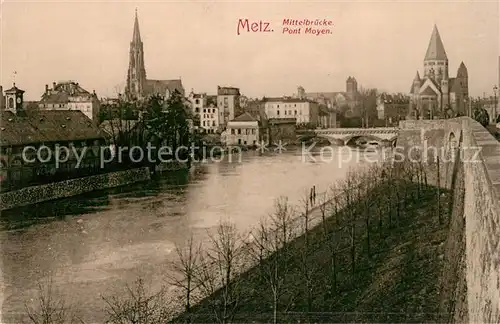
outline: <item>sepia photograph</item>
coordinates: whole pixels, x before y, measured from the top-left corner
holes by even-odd
[[[52,0],[0,0],[0,324],[313,323],[500,323],[500,2],[493,0],[310,1]]]

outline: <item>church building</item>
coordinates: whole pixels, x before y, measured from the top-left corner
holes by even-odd
[[[168,98],[173,91],[177,90],[184,98],[185,94],[185,90],[180,79],[166,80],[157,80],[147,79],[145,66],[143,44],[140,34],[138,18],[136,10],[132,41],[130,44],[130,55],[125,94],[130,99],[142,99],[152,95],[159,94]]]
[[[435,24],[430,40],[424,60],[424,74],[422,78],[418,71],[413,81],[410,91],[410,97],[409,118],[420,119],[430,119],[452,117],[459,115],[466,115],[468,104],[468,74],[466,66],[463,62],[459,66],[456,77],[449,77],[449,64],[446,52],[438,30]]]

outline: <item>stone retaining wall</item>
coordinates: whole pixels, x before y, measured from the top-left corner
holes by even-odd
[[[43,185],[28,187],[0,194],[0,210],[4,210],[28,205],[50,200],[68,197],[77,195],[92,191],[122,186],[138,182],[150,180],[150,173],[149,168],[144,167],[129,170],[113,172],[86,177],[57,182]]]
[[[458,171],[463,167],[463,193],[462,198],[454,200],[449,239],[455,239],[465,235],[465,253],[460,251],[461,244],[448,244],[451,248],[447,250],[445,257],[457,263],[451,267],[457,269],[455,287],[447,289],[456,292],[446,297],[454,300],[447,310],[452,315],[450,321],[454,322],[489,323],[500,323],[500,148],[500,144],[487,130],[474,120],[465,117],[442,120],[422,120],[404,121],[400,123],[401,130],[398,140],[398,146],[409,147],[413,145],[423,145],[425,139],[429,145],[442,146],[458,154],[456,162],[443,163],[445,172],[441,173],[440,183],[445,187],[452,189],[460,186],[456,185]],[[450,149],[454,145],[461,146],[460,149]],[[460,226],[464,219],[466,226]],[[466,312],[459,307],[466,307]],[[462,216],[463,220],[454,218]],[[427,168],[432,171],[434,166]]]

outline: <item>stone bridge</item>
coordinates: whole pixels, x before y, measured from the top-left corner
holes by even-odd
[[[500,323],[500,143],[483,127],[477,122],[467,117],[442,120],[408,120],[400,122],[400,131],[398,139],[398,148],[413,148],[418,147],[432,155],[447,152],[455,159],[443,160],[441,172],[437,173],[437,159],[427,159],[427,172],[431,182],[451,191],[452,197],[449,203],[449,217],[448,239],[443,245],[443,253],[435,262],[441,259],[443,263],[442,285],[440,295],[444,298],[439,310],[447,314],[449,323]],[[435,148],[443,149],[436,153]]]
[[[399,132],[399,128],[395,127],[382,127],[378,128],[342,128],[320,129],[313,130],[317,137],[327,138],[332,144],[341,145],[347,145],[354,144],[357,139],[364,138],[377,142],[380,144],[384,143],[389,144],[394,144]],[[298,132],[299,136],[302,132]]]

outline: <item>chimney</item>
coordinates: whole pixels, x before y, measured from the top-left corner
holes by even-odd
[[[45,92],[47,95],[49,91],[48,87],[48,84],[46,84],[45,87]]]

